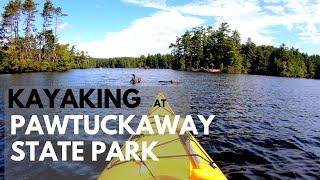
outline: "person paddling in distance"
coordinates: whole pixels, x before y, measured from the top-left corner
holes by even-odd
[[[169,83],[170,85],[170,83],[173,84],[178,84],[181,82],[174,80],[170,80],[168,81],[159,81],[157,82],[165,84]]]
[[[130,81],[131,84],[141,83],[141,78],[140,77],[136,77],[135,74],[132,74],[132,79]]]

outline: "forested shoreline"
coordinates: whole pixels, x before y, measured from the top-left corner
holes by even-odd
[[[236,30],[231,30],[227,23],[222,23],[218,29],[198,27],[186,32],[180,37],[178,37],[175,43],[171,44],[172,50],[174,57],[173,65],[174,69],[189,70],[193,68],[197,69],[202,68],[217,68],[224,72],[231,73],[242,73],[257,74],[290,77],[297,77],[320,78],[320,55],[315,55],[309,56],[308,54],[302,53],[297,49],[291,47],[290,49],[283,44],[279,47],[260,45],[261,46],[255,44],[249,39],[242,45],[239,32]]]
[[[89,57],[82,51],[76,51],[75,46],[71,46],[68,44],[58,44],[58,26],[60,22],[60,19],[68,15],[64,14],[61,7],[56,7],[50,0],[46,0],[43,5],[43,9],[39,12],[38,5],[32,0],[10,0],[4,8],[1,16],[0,39],[0,73],[38,72],[47,71],[65,71],[72,68],[77,68],[94,67],[93,61],[89,61]],[[36,19],[42,19],[42,28],[38,31],[35,25],[36,23]],[[37,18],[38,15],[42,18]]]
[[[239,32],[231,29],[227,23],[223,23],[216,29],[209,27],[197,27],[187,31],[182,35],[177,37],[176,41],[167,45],[172,49],[170,54],[159,54],[136,57],[100,58],[92,58],[83,51],[77,51],[75,47],[68,44],[58,44],[58,25],[62,18],[67,15],[63,12],[61,7],[57,7],[49,0],[45,1],[41,10],[38,10],[38,5],[32,0],[11,0],[4,8],[2,15],[0,33],[0,73],[40,72],[49,71],[65,71],[74,68],[91,68],[95,67],[118,68],[149,68],[170,69],[186,71],[209,71],[213,69],[226,73],[242,73],[289,77],[320,78],[320,55],[309,55],[294,48],[289,48],[284,44],[279,47],[267,45],[256,45],[250,38],[245,43],[241,43],[241,38]],[[37,30],[36,25],[36,19],[41,21],[42,27]]]
[[[257,45],[249,39],[242,45],[240,35],[238,31],[230,29],[228,23],[222,23],[218,29],[199,27],[193,29],[185,32],[182,36],[177,37],[176,41],[170,45],[172,53],[165,55],[158,54],[154,55],[142,56],[135,58],[124,57],[120,58],[96,59],[96,63],[97,67],[117,68],[129,68],[133,67],[142,68],[166,68],[187,71],[210,71],[210,69],[218,69],[222,72],[229,73],[244,73],[262,75],[290,77],[320,78],[320,55],[309,55],[305,53],[301,53],[298,49],[286,47],[284,44],[279,47],[264,45]]]

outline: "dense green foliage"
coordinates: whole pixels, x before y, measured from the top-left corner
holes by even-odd
[[[43,8],[40,14],[43,20],[42,30],[40,32],[36,32],[35,19],[37,12],[37,4],[32,0],[26,0],[23,2],[20,0],[11,0],[4,8],[2,15],[0,33],[0,73],[30,72],[39,71],[64,71],[73,68],[91,67],[95,66],[94,62],[88,60],[88,56],[83,52],[79,52],[75,50],[74,46],[64,45],[58,43],[57,30],[58,23],[61,17],[66,16],[60,7],[55,7],[50,0],[46,0]]]
[[[172,66],[175,69],[183,70],[202,69],[219,69],[224,72],[233,73],[243,73],[258,74],[291,77],[297,77],[320,78],[320,56],[316,55],[310,56],[304,53],[299,52],[299,50],[292,48],[290,49],[283,44],[279,48],[265,45],[259,46],[253,43],[249,38],[245,44],[240,44],[240,34],[236,31],[231,31],[227,23],[222,23],[220,27],[216,30],[212,29],[212,27],[204,28],[203,27],[195,28],[190,31],[185,32],[182,36],[177,38],[176,42],[170,45],[174,59]]]

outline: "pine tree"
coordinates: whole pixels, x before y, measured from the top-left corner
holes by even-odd
[[[5,7],[2,16],[1,32],[2,36],[2,44],[9,44],[10,48],[9,53],[12,55],[13,59],[18,59],[18,55],[19,47],[18,49],[19,31],[19,22],[21,14],[21,4],[20,0],[11,0]]]
[[[22,11],[25,16],[25,29],[24,27],[25,35],[25,40],[26,58],[34,58],[34,52],[32,52],[32,48],[34,48],[34,44],[33,32],[36,31],[34,23],[35,21],[35,17],[37,10],[37,4],[32,0],[25,0],[22,6],[23,7]]]
[[[46,0],[44,4],[43,9],[41,15],[43,18],[43,30],[41,34],[42,53],[42,57],[51,60],[50,54],[50,50],[47,42],[53,39],[47,39],[51,37],[51,36],[52,30],[50,30],[50,26],[52,25],[52,21],[54,16],[55,11],[55,7],[54,6],[50,0]]]
[[[247,41],[243,46],[242,44],[241,51],[241,55],[242,53],[244,58],[243,61],[243,71],[246,73],[255,72],[259,71],[258,69],[259,65],[259,61],[257,61],[255,46],[255,45],[251,40],[249,37]]]
[[[58,38],[57,31],[60,18],[64,16],[68,16],[62,12],[62,8],[60,7],[55,8],[53,9],[55,24],[54,33],[55,41],[58,41]],[[56,47],[54,46],[53,50],[52,54],[53,52],[53,60],[57,60],[57,58]]]

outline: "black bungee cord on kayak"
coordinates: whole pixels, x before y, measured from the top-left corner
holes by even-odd
[[[207,155],[207,153],[197,144],[199,143],[195,143],[197,142],[191,139],[190,138],[191,134],[189,132],[187,135],[188,140],[193,141],[205,156],[209,159],[211,158]],[[214,165],[214,161],[206,161],[209,162],[210,166],[214,167],[212,168],[216,168]]]
[[[147,169],[153,178],[155,180],[156,180],[156,179],[149,167],[148,167],[144,161],[141,161],[142,163]]]
[[[173,155],[161,156],[157,156],[158,159],[165,158],[183,157],[189,156],[190,157],[198,157],[202,159],[208,163],[211,167],[215,168],[214,163],[214,161],[207,160],[210,159],[204,152],[201,148],[199,148],[206,156],[206,158],[200,155],[196,154],[191,154]],[[113,168],[115,166],[119,165],[133,161],[137,161],[136,160],[122,161],[118,160],[113,163],[107,168],[109,169]],[[155,148],[168,144],[174,142],[178,140],[180,140],[180,138],[175,138],[177,139],[170,140],[163,143],[159,144],[153,147]],[[138,139],[144,136],[147,136],[144,134],[140,134],[142,135],[137,135],[138,137],[133,136],[134,139]],[[190,135],[189,134],[186,138],[191,141],[196,142],[188,137],[190,137]],[[137,151],[137,153],[141,153],[141,151]],[[199,147],[197,143],[195,143],[198,147]],[[146,165],[144,161],[143,163],[145,165]],[[150,159],[152,158],[148,158],[146,159]],[[147,169],[149,170],[148,166]]]

